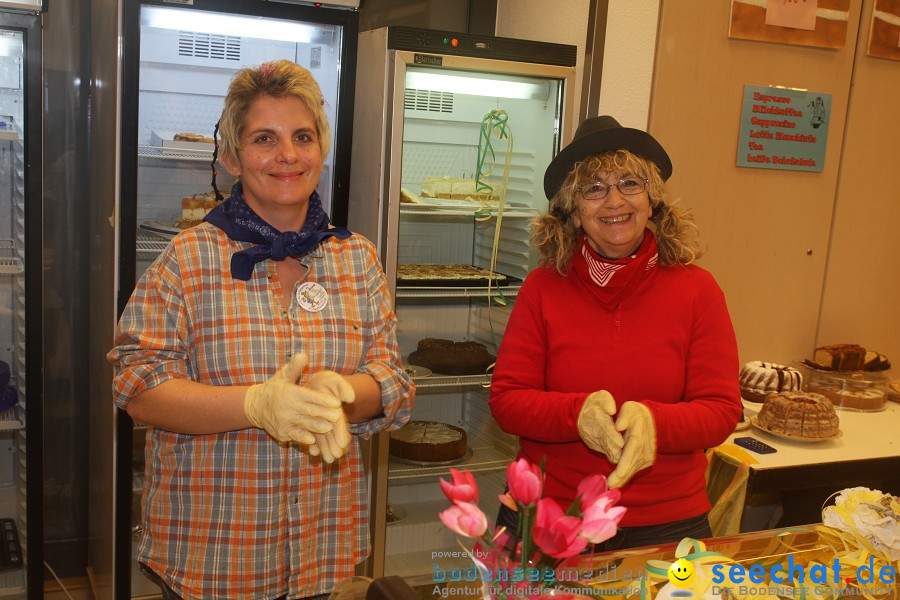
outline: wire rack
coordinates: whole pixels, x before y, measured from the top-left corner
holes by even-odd
[[[13,245],[13,241],[9,239],[2,239],[0,242],[0,274],[11,275],[15,275],[23,273],[23,264],[20,258],[16,254],[15,249]]]

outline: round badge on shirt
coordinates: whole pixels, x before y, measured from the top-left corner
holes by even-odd
[[[320,312],[327,304],[328,299],[326,290],[320,284],[313,282],[305,282],[297,288],[296,297],[298,304],[304,309],[309,312]]]

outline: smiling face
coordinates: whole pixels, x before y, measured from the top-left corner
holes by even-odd
[[[293,96],[277,97],[263,95],[254,100],[246,113],[240,135],[240,148],[235,158],[223,154],[222,163],[232,175],[241,177],[245,202],[262,218],[281,231],[297,230],[303,225],[310,196],[317,186],[323,166],[323,159],[314,116],[301,99]]]
[[[600,199],[586,199],[580,192],[576,192],[576,206],[573,215],[574,224],[583,230],[591,247],[602,256],[612,259],[621,258],[634,253],[642,242],[645,228],[651,214],[650,198],[646,190],[632,195],[623,194],[615,184],[624,178],[633,177],[633,173],[620,173],[601,171],[591,180],[611,185],[606,196]]]
[[[681,557],[669,567],[668,574],[668,578],[673,585],[680,588],[687,588],[693,583],[696,577],[696,573],[694,565],[689,561]]]

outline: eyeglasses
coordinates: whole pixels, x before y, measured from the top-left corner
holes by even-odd
[[[613,185],[624,195],[634,195],[643,192],[648,181],[649,180],[636,177],[627,177],[620,180],[614,184],[607,184],[600,182],[592,182],[579,187],[577,191],[587,200],[597,200],[605,198]]]

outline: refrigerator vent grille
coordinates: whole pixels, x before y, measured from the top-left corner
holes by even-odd
[[[241,38],[236,36],[228,36],[198,32],[180,31],[178,45],[178,52],[179,56],[235,61],[239,61],[241,57]]]
[[[422,90],[410,88],[405,88],[405,110],[412,110],[443,113],[452,113],[453,109],[454,97],[452,93],[427,90]]]

